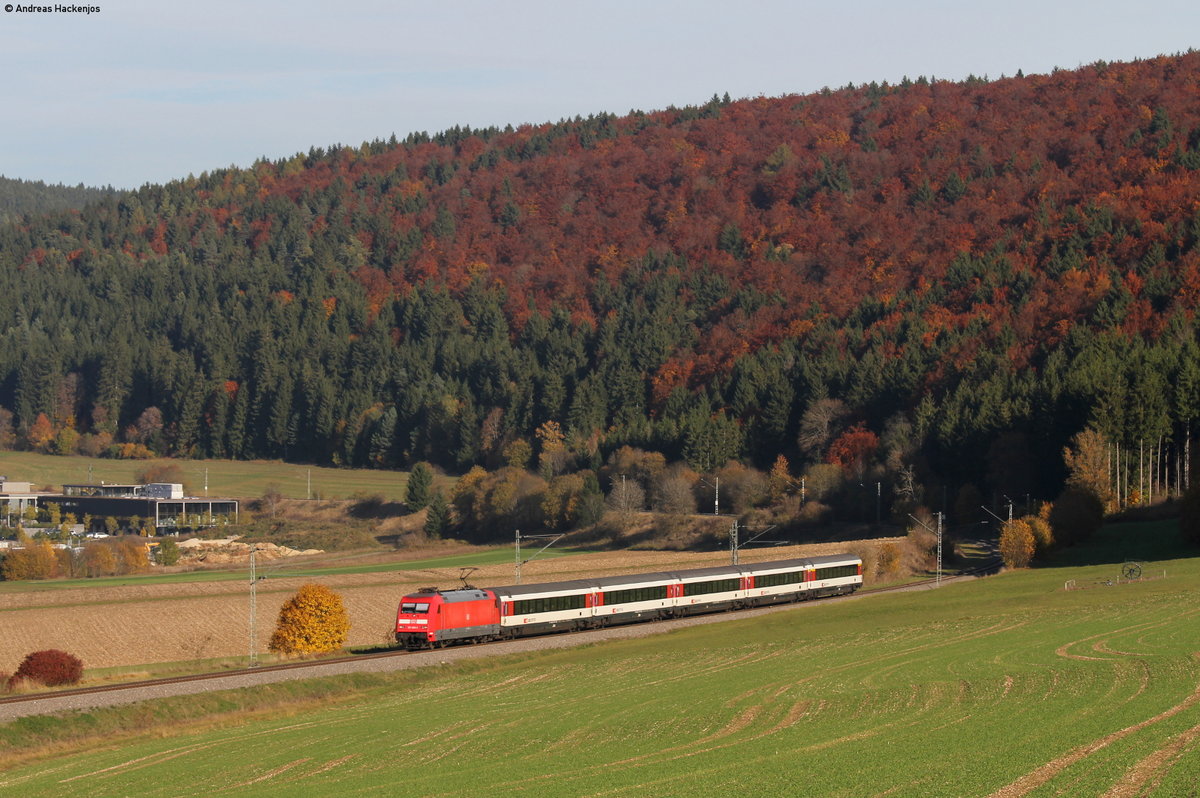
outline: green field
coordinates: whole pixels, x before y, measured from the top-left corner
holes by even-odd
[[[150,464],[168,462],[178,465],[183,471],[189,493],[203,496],[207,473],[208,496],[237,498],[257,498],[274,489],[286,498],[348,499],[360,495],[382,495],[386,500],[402,501],[407,482],[407,472],[361,469],[342,469],[292,464],[275,461],[184,460],[154,461],[119,460],[77,456],[63,457],[23,452],[0,451],[0,473],[11,480],[32,482],[35,488],[47,487],[58,491],[63,484],[96,482],[129,483]]]
[[[841,603],[815,603],[795,610],[626,641],[430,668],[421,672],[310,683],[289,711],[247,711],[247,692],[139,708],[95,712],[70,721],[31,719],[0,728],[0,741],[13,746],[103,727],[115,717],[148,730],[117,745],[88,743],[0,772],[0,795],[108,796],[375,795],[424,796],[909,796],[1196,795],[1200,770],[1200,559],[1162,560],[1146,566],[1147,581],[1113,584],[1121,561],[1101,554],[1123,546],[1110,538],[1169,539],[1174,523],[1108,528],[1097,546],[1074,553],[1086,565],[1047,567],[916,592],[887,594]],[[201,719],[208,711],[226,712],[225,720]],[[1062,590],[1069,579],[1085,590]]]

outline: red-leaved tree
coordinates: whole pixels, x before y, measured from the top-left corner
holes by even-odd
[[[827,462],[841,466],[848,476],[861,480],[879,445],[879,437],[860,423],[855,425],[838,437],[831,445],[827,454]]]

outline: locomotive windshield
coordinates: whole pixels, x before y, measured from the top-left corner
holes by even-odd
[[[429,602],[402,602],[400,610],[401,613],[412,614],[423,614],[428,613],[430,606]]]

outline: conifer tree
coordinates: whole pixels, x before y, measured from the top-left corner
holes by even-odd
[[[424,529],[429,538],[440,539],[449,527],[450,521],[450,507],[441,489],[433,491],[429,504]]]
[[[410,512],[416,512],[429,505],[431,498],[431,491],[433,479],[433,471],[426,462],[419,462],[413,466],[408,479],[405,500]]]

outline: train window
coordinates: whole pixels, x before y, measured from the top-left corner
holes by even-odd
[[[667,599],[667,585],[651,587],[611,591],[604,592],[604,604],[609,605],[656,600]]]
[[[840,578],[858,575],[858,567],[855,565],[834,566],[817,569],[816,578],[821,580],[828,579]]]
[[[421,614],[428,613],[430,605],[428,602],[423,602],[419,603],[415,602],[403,602],[400,610],[402,613],[415,614]]]
[[[759,575],[755,577],[755,587],[769,587],[803,583],[802,572],[789,572],[783,573]]]
[[[546,612],[562,611],[585,608],[586,594],[571,595],[534,599],[520,600],[513,602],[513,615],[519,615],[534,614]]]
[[[740,579],[733,579],[717,580],[705,582],[687,583],[684,586],[684,595],[688,596],[697,595],[736,591],[740,588]]]

